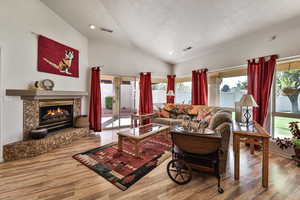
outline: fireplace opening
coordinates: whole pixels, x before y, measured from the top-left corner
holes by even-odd
[[[39,114],[39,127],[37,128],[44,128],[48,129],[48,132],[65,128],[72,127],[73,125],[73,102],[71,101],[69,102],[42,102],[40,103]]]

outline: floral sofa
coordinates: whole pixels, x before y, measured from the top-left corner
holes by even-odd
[[[192,105],[183,105],[165,104],[162,108],[157,111],[155,116],[152,121],[154,123],[164,124],[166,125],[173,126],[181,124],[185,116],[189,116],[191,119],[196,118],[201,119],[207,121],[207,128],[213,130],[217,130],[221,132],[222,138],[222,152],[220,163],[220,173],[223,174],[226,172],[227,161],[229,144],[230,136],[232,132],[232,120],[231,111],[223,108],[217,107],[213,107],[196,105],[190,106]]]

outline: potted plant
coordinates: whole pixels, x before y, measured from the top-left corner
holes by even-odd
[[[287,96],[293,95],[297,92],[296,83],[295,81],[291,80],[288,76],[284,76],[283,78],[282,76],[281,83],[281,89],[282,95]]]
[[[286,149],[290,147],[294,147],[295,153],[295,155],[296,159],[300,161],[300,132],[298,124],[298,122],[290,122],[289,125],[290,131],[292,135],[292,137],[291,139],[287,138],[277,138],[276,140],[276,144],[282,149]]]

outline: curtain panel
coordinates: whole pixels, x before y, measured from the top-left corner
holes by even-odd
[[[139,109],[139,113],[142,114],[140,115],[153,113],[153,107],[152,92],[151,73],[149,72],[145,73],[140,73],[140,96]],[[150,122],[149,118],[148,120],[143,121],[143,124],[146,124]]]
[[[100,67],[93,67],[91,70],[91,83],[90,88],[91,86],[90,93],[90,98],[89,117],[90,129],[96,131],[100,131],[102,130],[101,123],[101,116],[102,112],[101,99],[100,80]]]
[[[208,103],[208,92],[207,73],[208,69],[202,69],[200,70],[196,70],[192,71],[192,105],[207,105]]]
[[[167,78],[167,94],[171,89],[174,93],[175,95],[175,79],[176,75],[168,75]],[[174,104],[175,98],[175,96],[167,96],[167,103]]]
[[[260,57],[257,63],[255,60],[256,59],[248,60],[248,66],[247,70],[248,76],[248,94],[251,94],[253,96],[259,107],[255,108],[253,108],[253,119],[257,122],[262,126],[263,126],[267,115],[268,104],[269,102],[274,72],[275,70],[276,60],[279,56],[273,54],[267,62],[264,57]]]

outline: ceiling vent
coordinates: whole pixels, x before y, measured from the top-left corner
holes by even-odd
[[[105,28],[100,27],[100,30],[104,32],[113,33],[113,30]]]
[[[192,47],[190,46],[182,50],[184,51],[188,51],[192,49]]]

